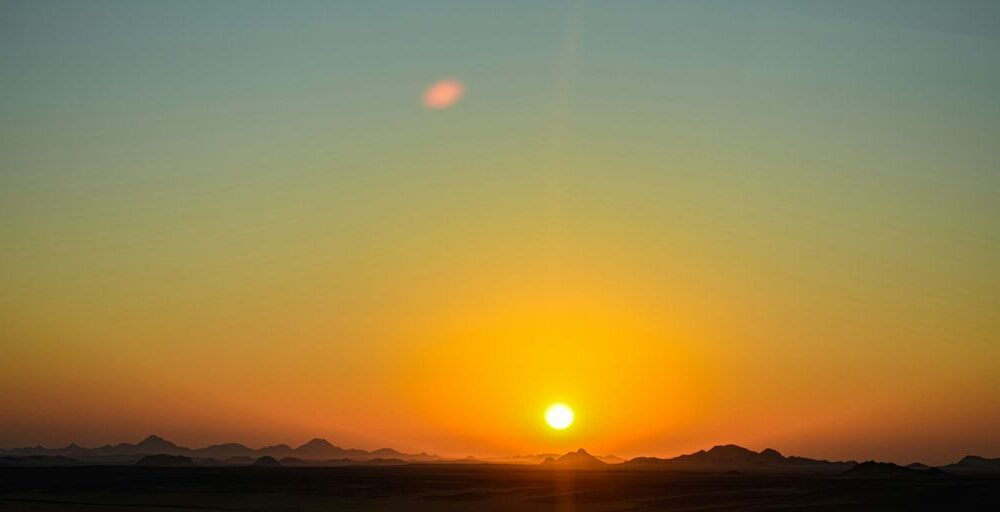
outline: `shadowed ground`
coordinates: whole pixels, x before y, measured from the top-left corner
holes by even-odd
[[[754,475],[734,473],[693,473],[624,470],[588,471],[547,470],[536,467],[451,465],[415,465],[394,467],[283,468],[259,467],[229,468],[55,467],[41,468],[0,468],[0,511],[176,511],[195,510],[280,512],[345,510],[542,511],[749,510],[1000,510],[1000,477],[946,476],[930,479],[856,479],[802,475]]]

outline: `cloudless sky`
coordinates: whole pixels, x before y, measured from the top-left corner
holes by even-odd
[[[4,1],[0,13],[0,447],[135,441],[152,432],[185,444],[301,442],[320,435],[342,446],[427,451],[449,455],[554,452],[583,447],[599,453],[670,455],[728,442],[817,457],[949,462],[969,453],[1000,457],[1000,5],[990,1],[420,2]],[[420,102],[424,89],[442,78],[462,81],[466,96],[448,109],[430,110]],[[541,413],[555,400],[574,406],[578,422],[562,433],[546,430]]]

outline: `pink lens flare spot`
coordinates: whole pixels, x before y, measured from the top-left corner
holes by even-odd
[[[464,87],[462,83],[456,80],[448,79],[438,81],[430,86],[424,91],[423,98],[423,102],[426,107],[433,109],[444,109],[450,107],[461,99],[464,93]]]

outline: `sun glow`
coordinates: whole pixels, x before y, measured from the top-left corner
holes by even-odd
[[[545,416],[546,421],[553,429],[562,430],[567,428],[574,422],[574,413],[569,407],[563,404],[552,404],[547,410]]]

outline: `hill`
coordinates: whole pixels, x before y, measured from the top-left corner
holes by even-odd
[[[590,454],[582,448],[574,452],[569,452],[557,458],[550,457],[541,464],[547,467],[576,469],[599,469],[606,468],[607,464]]]
[[[693,453],[667,459],[651,457],[639,457],[628,460],[623,464],[634,469],[658,469],[700,471],[727,471],[731,470],[746,471],[782,471],[838,473],[856,465],[855,461],[835,462],[794,456],[786,457],[776,450],[770,448],[757,452],[735,445],[717,445],[707,451],[703,450]]]
[[[234,457],[252,457],[257,454],[257,451],[242,444],[236,443],[223,443],[188,451],[194,456],[224,459]]]
[[[952,472],[968,472],[973,473],[1000,472],[1000,458],[988,458],[972,455],[967,455],[957,462],[943,467],[942,469]]]
[[[888,463],[872,461],[868,461],[859,464],[839,475],[840,478],[868,479],[901,479],[924,478],[936,478],[945,477],[948,475],[937,468],[925,469],[915,469],[907,467],[903,467],[892,463]]]
[[[274,458],[270,456],[262,456],[253,462],[252,466],[257,467],[281,467],[282,465],[279,461]]]

